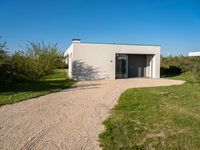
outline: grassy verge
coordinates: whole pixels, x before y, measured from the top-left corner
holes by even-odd
[[[21,101],[27,99],[40,96],[43,95],[53,92],[61,90],[70,86],[74,83],[74,81],[67,79],[66,73],[64,69],[55,69],[52,73],[47,76],[43,77],[40,81],[36,82],[27,82],[14,84],[5,89],[0,89],[0,105],[9,104]]]
[[[131,149],[131,150],[138,149],[156,149],[160,150],[165,149],[199,149],[200,145],[200,84],[200,83],[186,83],[182,85],[175,86],[148,88],[129,89],[123,93],[120,97],[116,106],[111,110],[111,115],[104,123],[106,130],[100,134],[100,139],[101,145],[103,149],[115,150],[122,149],[126,150]],[[178,79],[183,79],[188,75],[184,74],[176,77],[171,78]]]
[[[192,73],[190,72],[184,72],[178,75],[174,74],[170,74],[166,75],[165,74],[161,75],[161,78],[165,78],[179,80],[184,80],[185,81],[193,79],[192,78]]]

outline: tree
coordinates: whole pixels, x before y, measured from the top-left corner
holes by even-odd
[[[4,86],[7,82],[11,82],[11,70],[10,55],[9,57],[6,45],[6,42],[0,42],[0,82],[1,86]]]

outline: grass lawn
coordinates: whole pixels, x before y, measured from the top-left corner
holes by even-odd
[[[17,83],[12,85],[5,89],[0,89],[0,105],[9,104],[21,101],[27,99],[31,98],[36,97],[47,94],[52,92],[59,91],[70,86],[74,83],[74,81],[67,79],[66,73],[64,69],[55,69],[52,73],[47,76],[43,77],[40,81],[34,82]]]
[[[192,79],[191,76],[192,78],[192,73],[190,72],[186,72],[182,73],[178,75],[174,74],[170,74],[166,75],[167,74],[161,74],[161,78],[166,78],[171,79],[182,80],[186,81],[187,80],[191,80]]]
[[[120,97],[116,106],[112,109],[110,117],[103,123],[106,127],[104,132],[100,134],[100,142],[103,149],[110,150],[117,150],[119,149],[124,150],[155,149],[159,150],[184,149],[186,150],[191,149],[200,149],[200,83],[187,83],[177,86],[160,87],[150,88],[145,88],[129,89],[123,93]],[[187,74],[183,74],[176,77],[169,77],[175,79],[182,79],[186,78]]]

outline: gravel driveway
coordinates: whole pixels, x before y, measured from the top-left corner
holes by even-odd
[[[78,82],[74,87],[60,92],[54,93],[14,104],[0,107],[0,149],[39,149],[43,150],[58,149],[66,149],[75,150],[86,149],[92,150],[99,149],[98,135],[103,129],[102,121],[108,117],[109,111],[116,103],[117,99],[124,90],[133,87],[143,87],[167,85],[182,84],[183,81],[170,80],[166,79],[156,79],[134,78],[136,79],[131,79],[103,81],[86,81]]]

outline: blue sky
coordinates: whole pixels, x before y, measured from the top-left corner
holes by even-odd
[[[20,46],[24,46],[27,41],[40,41],[42,40],[46,42],[57,43],[61,50],[65,50],[69,45],[72,38],[79,38],[83,41],[97,42],[126,43],[157,44],[161,45],[162,54],[166,55],[171,54],[175,55],[182,54],[186,54],[190,51],[200,51],[200,0],[0,0],[0,35],[2,36],[1,41],[6,39],[8,48],[11,50],[18,50]]]

